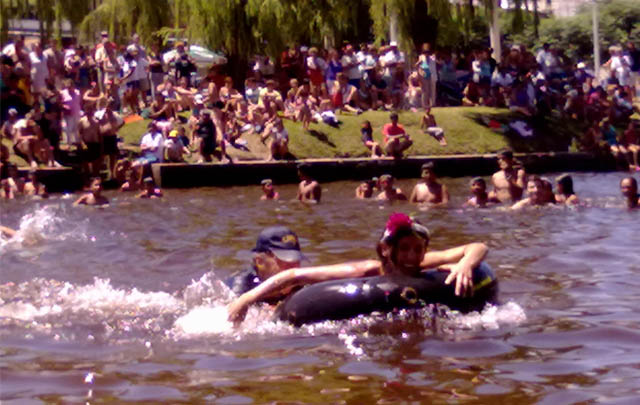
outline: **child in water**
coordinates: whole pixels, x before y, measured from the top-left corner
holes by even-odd
[[[161,198],[163,195],[162,191],[158,188],[156,188],[152,177],[147,177],[143,179],[143,191],[136,195],[136,198],[150,199],[154,199]]]
[[[472,243],[440,251],[427,251],[430,238],[430,234],[426,227],[403,213],[394,213],[389,218],[376,248],[379,260],[369,260],[331,265],[303,268],[291,268],[275,274],[251,290],[243,294],[228,306],[228,319],[238,324],[244,319],[248,307],[254,303],[262,301],[265,297],[281,296],[295,287],[331,280],[362,277],[399,274],[407,276],[416,276],[424,269],[438,268],[450,272],[444,284],[455,283],[455,295],[465,295],[472,290],[472,270],[482,262],[488,251],[487,246],[481,243]]]
[[[470,191],[473,196],[467,200],[464,205],[466,207],[472,207],[481,208],[486,207],[490,203],[500,202],[490,198],[486,190],[486,183],[484,179],[480,177],[476,177],[471,180],[470,185]]]
[[[108,199],[102,195],[102,181],[100,177],[92,178],[89,189],[89,193],[82,196],[73,203],[74,206],[83,205],[101,206],[108,205],[109,203]]]
[[[577,195],[575,194],[573,186],[573,181],[570,175],[564,174],[556,178],[557,192],[555,195],[555,201],[558,203],[568,205],[575,205],[579,204],[579,200]]]
[[[272,180],[270,179],[265,179],[261,181],[262,190],[263,194],[260,199],[263,200],[278,200],[279,198],[279,193],[274,189]]]

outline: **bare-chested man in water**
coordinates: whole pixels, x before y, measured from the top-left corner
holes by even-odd
[[[434,172],[434,166],[433,162],[427,162],[422,165],[421,170],[421,176],[422,178],[414,187],[409,200],[412,203],[424,203],[432,207],[443,206],[447,205],[449,200],[449,194],[446,186],[439,182]]]
[[[305,165],[298,165],[298,174],[301,181],[299,184],[297,199],[302,202],[316,203],[320,202],[322,190],[320,184],[315,180],[311,178],[308,171],[308,167]]]
[[[104,206],[109,204],[108,199],[102,195],[102,181],[100,177],[96,177],[91,180],[90,189],[88,193],[82,196],[73,203],[74,206],[85,205],[100,206]]]
[[[489,198],[494,198],[503,203],[511,203],[519,201],[522,197],[526,182],[526,175],[523,168],[515,166],[512,150],[502,150],[497,156],[500,169],[498,172],[494,173],[492,177],[493,191],[490,193]]]
[[[407,199],[401,188],[394,187],[394,177],[388,174],[385,174],[379,177],[381,193],[377,196],[377,200],[386,201],[406,201]]]

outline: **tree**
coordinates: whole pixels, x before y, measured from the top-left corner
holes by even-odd
[[[150,41],[154,33],[163,27],[170,25],[172,20],[170,0],[104,0],[99,6],[87,14],[81,21],[81,29],[85,39],[92,40],[97,37],[98,33],[103,30],[108,30],[111,37],[118,42],[125,42],[132,33],[138,33],[144,42]],[[75,1],[73,0],[56,0],[60,1]]]

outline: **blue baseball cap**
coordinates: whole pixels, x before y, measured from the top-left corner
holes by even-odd
[[[279,259],[286,262],[291,262],[302,261],[304,257],[301,252],[297,235],[287,227],[283,226],[272,226],[264,229],[259,235],[255,246],[251,252],[271,252]]]

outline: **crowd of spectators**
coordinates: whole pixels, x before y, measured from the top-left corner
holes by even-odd
[[[147,50],[135,34],[128,44],[115,44],[104,31],[99,42],[89,48],[70,41],[61,50],[56,41],[26,43],[20,37],[3,46],[0,67],[2,138],[11,140],[12,148],[1,146],[2,181],[8,180],[10,153],[20,156],[33,168],[71,164],[81,167],[88,179],[108,170],[107,177],[141,185],[150,164],[164,161],[183,162],[186,155],[194,154],[193,162],[232,161],[228,148],[247,149],[246,137],[254,135],[269,147],[269,159],[289,159],[289,138],[283,119],[298,121],[306,131],[312,122],[340,127],[339,114],[359,114],[367,110],[425,110],[425,125],[444,146],[446,142],[429,111],[434,106],[505,106],[530,121],[555,113],[584,124],[586,129],[580,141],[581,149],[597,152],[605,148],[629,164],[629,168],[638,170],[639,128],[629,117],[637,110],[640,54],[633,43],[609,48],[610,58],[603,66],[604,76],[596,79],[583,62],[568,59],[561,50],[545,44],[537,53],[515,44],[499,62],[491,57],[492,49],[476,49],[461,53],[443,49],[435,51],[428,43],[421,47],[416,58],[410,59],[392,42],[384,46],[344,44],[340,49],[293,46],[283,51],[278,61],[257,55],[247,67],[246,79],[238,88],[231,77],[220,74],[223,67],[213,66],[201,77],[187,45],[179,41],[168,60],[155,43]],[[140,141],[141,156],[130,160],[117,133],[127,120],[141,117],[152,120]],[[386,153],[398,158],[410,145],[410,138],[397,139],[385,132],[385,142],[404,143],[391,147],[374,143],[369,132],[362,142],[374,158]]]

